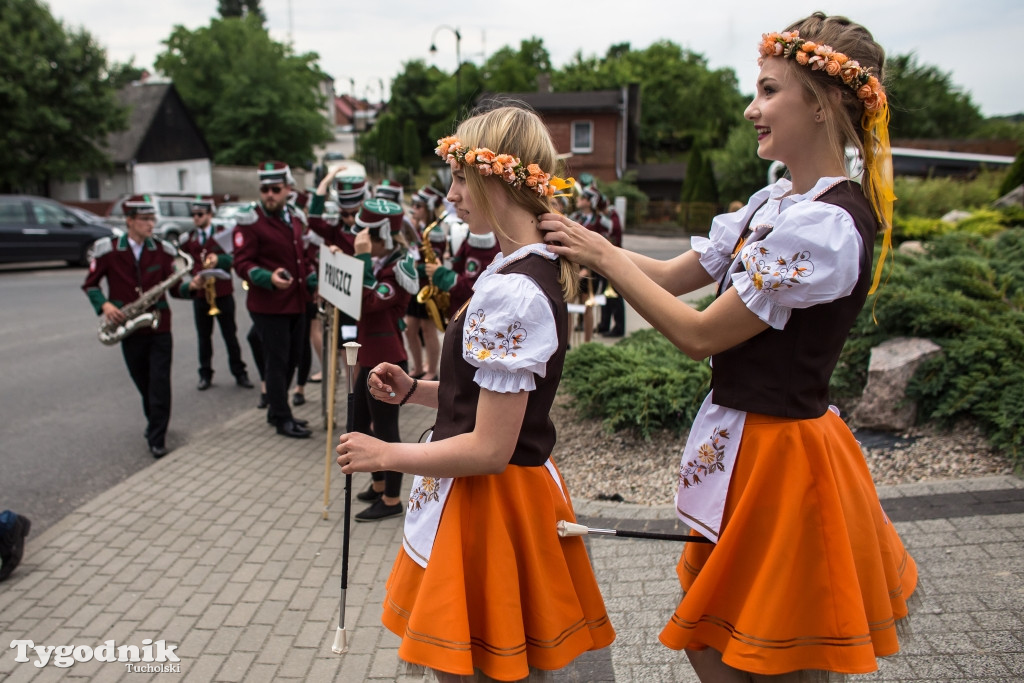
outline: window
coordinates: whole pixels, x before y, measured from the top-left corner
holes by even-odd
[[[86,198],[89,200],[98,200],[100,197],[100,186],[98,177],[94,176],[86,177],[85,183],[86,189]]]
[[[178,190],[182,192],[186,191],[187,179],[187,170],[183,169],[179,169],[177,173],[178,177]]]
[[[67,215],[63,210],[51,205],[36,202],[32,202],[32,208],[36,218],[36,222],[41,225],[59,226],[63,220],[69,219]]]
[[[19,200],[13,201],[0,201],[0,224],[21,224],[28,223],[28,216],[23,201]]]
[[[593,150],[593,125],[591,121],[574,121],[572,124],[572,132],[571,151],[576,154],[585,153],[591,153]]]

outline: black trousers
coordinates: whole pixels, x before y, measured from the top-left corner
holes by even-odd
[[[122,352],[131,377],[142,398],[144,413],[147,419],[146,439],[150,446],[164,447],[171,411],[171,368],[173,348],[171,333],[148,334],[140,333],[125,338],[122,342]]]
[[[318,308],[316,303],[307,303],[305,312],[304,335],[304,340],[301,347],[300,355],[297,370],[296,385],[303,386],[307,383],[310,373],[312,361],[312,355],[310,337],[310,329],[313,322],[318,317]]]
[[[625,306],[621,295],[614,297],[608,297],[605,304],[602,308],[601,317],[598,327],[598,332],[607,332],[611,331],[616,333],[625,332]],[[609,280],[602,276],[598,276],[598,285],[599,289],[595,289],[595,294],[603,294],[609,285]]]
[[[250,329],[247,335],[247,340],[250,347],[260,380],[265,381],[264,359],[264,355],[262,343],[259,336],[259,332],[257,328],[254,324]]]
[[[353,431],[371,435],[385,442],[396,443],[401,441],[399,430],[399,406],[378,401],[371,396],[367,388],[370,367],[360,367],[353,389],[354,408]],[[372,472],[372,480],[385,482],[384,496],[397,498],[401,495],[402,473],[390,471]],[[398,364],[405,372],[409,368],[406,360]]]
[[[262,314],[250,312],[262,348],[263,366],[263,377],[265,382],[268,405],[268,421],[276,425],[293,418],[288,402],[288,390],[298,362],[301,345],[304,335],[302,329],[305,322],[305,314]]]
[[[210,306],[204,297],[193,300],[193,309],[198,343],[199,376],[208,380],[212,379],[214,372],[212,368],[214,320],[218,322],[228,355],[230,371],[236,378],[247,372],[237,337],[237,332],[235,316],[235,301],[232,295],[226,295],[215,299],[216,306],[221,310],[217,316],[209,315]]]

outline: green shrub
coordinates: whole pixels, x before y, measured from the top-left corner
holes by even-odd
[[[678,433],[688,430],[710,386],[710,368],[706,362],[692,361],[655,330],[649,329],[636,331],[613,346],[594,343],[583,344],[566,355],[561,388],[571,395],[574,408],[584,417],[601,419],[608,431],[632,430],[647,439],[655,430],[668,429]]]
[[[904,218],[915,216],[938,218],[955,209],[963,209],[967,210],[986,207],[999,197],[999,186],[1007,171],[983,171],[970,181],[946,177],[936,178],[923,178],[900,176],[895,179],[895,193],[897,200],[894,205],[895,215]]]
[[[1024,305],[1024,229],[1005,229],[993,237],[957,231],[933,239],[925,256],[913,257],[897,254],[888,279],[876,297],[870,298],[855,324],[830,384],[833,396],[840,401],[858,396],[864,385],[871,348],[892,337],[913,336],[929,338],[944,349],[942,355],[922,365],[908,388],[908,396],[919,403],[919,420],[951,425],[963,417],[977,420],[994,446],[1001,448],[1018,463],[1024,458]]]

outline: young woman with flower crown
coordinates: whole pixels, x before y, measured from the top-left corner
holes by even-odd
[[[708,238],[693,238],[692,250],[665,263],[610,247],[609,242],[556,214],[541,216],[552,251],[607,274],[630,304],[692,359],[712,358],[713,388],[700,410],[683,451],[676,502],[679,518],[716,545],[687,544],[677,567],[684,596],[659,638],[667,647],[685,650],[702,681],[800,680],[823,672],[864,673],[877,669],[877,657],[897,652],[897,625],[908,613],[906,602],[916,587],[917,570],[881,507],[857,441],[827,400],[829,378],[852,325],[870,290],[873,245],[879,229],[888,247],[892,199],[887,104],[880,77],[885,54],[866,29],[845,19],[817,14],[763,38],[756,95],[744,113],[757,133],[760,157],[784,162],[792,175],[756,193],[742,209],[715,218]],[[677,300],[677,295],[717,281],[717,299],[702,313]],[[860,150],[866,170],[859,186],[846,178],[843,149],[850,144]]]
[[[402,639],[399,658],[434,670],[439,680],[520,680],[565,667],[583,652],[607,646],[615,638],[583,542],[556,535],[557,520],[575,518],[566,486],[550,457],[556,434],[549,413],[561,374],[568,334],[567,302],[578,286],[578,268],[546,250],[536,217],[550,210],[553,194],[568,184],[555,177],[556,153],[545,126],[535,114],[516,107],[501,107],[464,120],[455,135],[441,140],[436,152],[451,166],[453,178],[448,197],[474,235],[494,231],[502,250],[477,280],[471,299],[454,313],[444,336],[439,381],[416,381],[392,363],[374,366],[367,385],[376,400],[402,405],[409,400],[438,410],[430,442],[391,444],[356,433],[341,435],[336,459],[344,472],[394,470],[415,473],[402,546],[387,584],[382,622]]]

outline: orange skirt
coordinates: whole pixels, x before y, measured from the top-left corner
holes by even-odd
[[[908,614],[906,603],[917,584],[917,568],[882,509],[860,448],[849,429],[837,415],[830,411],[813,420],[793,420],[749,413],[747,417],[726,503],[720,542],[713,546],[687,544],[676,569],[685,594],[659,639],[672,649],[712,647],[721,653],[723,662],[739,670],[760,674],[777,674],[809,669],[855,674],[877,670],[876,657],[898,652],[896,623]]]
[[[402,639],[398,657],[408,662],[459,675],[471,675],[477,668],[491,678],[509,682],[527,677],[530,667],[548,671],[562,668],[585,651],[607,647],[615,638],[582,538],[560,538],[555,530],[558,519],[576,520],[571,503],[545,468],[510,466],[502,474],[458,478],[452,484],[427,568],[422,568],[401,549],[387,583],[382,620],[384,625]]]

